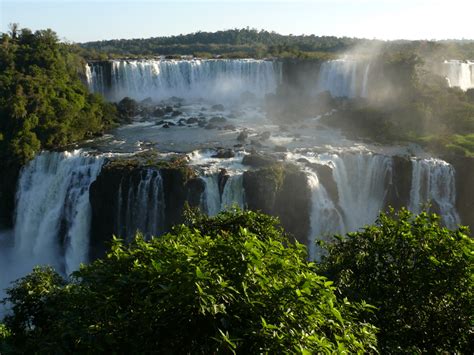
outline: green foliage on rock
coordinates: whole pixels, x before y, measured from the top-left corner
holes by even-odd
[[[381,214],[376,224],[326,245],[328,253],[320,266],[320,271],[333,281],[343,295],[353,302],[365,301],[377,307],[377,312],[367,314],[365,320],[379,327],[378,341],[382,353],[473,353],[474,292],[473,283],[474,242],[469,236],[465,227],[452,231],[440,226],[439,216],[422,213],[416,217],[404,209],[393,215]]]
[[[60,43],[55,33],[49,29],[33,32],[28,29],[19,29],[14,25],[10,34],[2,34],[0,38],[0,137],[0,159],[3,164],[13,163],[21,165],[33,157],[41,149],[50,149],[65,145],[102,131],[114,122],[116,114],[115,107],[105,103],[99,95],[90,94],[80,78],[83,71],[83,60],[75,54],[69,45]]]
[[[174,353],[325,353],[342,352],[353,353],[376,352],[375,327],[357,320],[358,313],[370,311],[370,306],[337,299],[331,282],[316,273],[314,264],[307,261],[307,253],[304,245],[290,243],[273,218],[252,212],[233,211],[223,213],[212,219],[190,213],[188,226],[180,225],[171,233],[147,242],[139,237],[130,245],[126,246],[119,240],[115,240],[106,258],[81,267],[67,283],[49,269],[38,269],[18,282],[9,292],[9,299],[15,312],[4,320],[12,333],[3,344],[23,353],[40,352],[146,353],[151,352]]]

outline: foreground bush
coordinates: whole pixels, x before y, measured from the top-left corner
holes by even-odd
[[[220,352],[256,353],[373,352],[376,344],[373,326],[356,320],[358,313],[371,310],[365,303],[357,304],[337,300],[331,282],[314,272],[314,265],[306,261],[307,253],[303,245],[289,242],[273,218],[252,212],[235,211],[223,213],[214,218],[190,216],[190,226],[178,226],[171,234],[146,242],[139,237],[129,246],[116,239],[106,259],[96,261],[74,273],[70,282],[66,282],[50,269],[38,269],[18,282],[8,293],[14,313],[4,320],[10,331],[5,333],[3,345],[22,353],[41,351],[49,353],[96,352],[142,353],[151,351],[165,353],[203,353],[208,354]]]
[[[474,308],[473,275],[474,243],[464,228],[452,231],[442,227],[437,216],[423,213],[415,217],[406,210],[401,210],[398,214],[388,215],[382,214],[375,225],[367,227],[360,232],[350,234],[346,237],[326,246],[328,254],[323,260],[321,267],[322,272],[332,279],[345,297],[354,302],[363,300],[377,307],[378,311],[367,315],[366,320],[380,328],[378,339],[381,352],[417,353],[422,352],[434,353],[447,352],[473,353],[473,334]]]

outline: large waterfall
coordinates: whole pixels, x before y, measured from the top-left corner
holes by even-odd
[[[370,63],[347,59],[340,59],[336,60],[333,60],[322,63],[317,84],[317,92],[328,91],[335,97],[347,97],[351,98],[368,96],[368,81],[370,70]]]
[[[220,100],[239,99],[242,94],[251,93],[261,98],[266,94],[274,92],[280,79],[281,69],[279,63],[263,60],[248,59],[210,60],[192,59],[194,60],[113,60],[110,65],[105,66],[101,63],[92,63],[87,66],[86,73],[91,91],[104,94],[113,101],[117,101],[126,96],[139,100],[150,97],[154,99],[166,99],[173,96],[188,99],[206,99],[212,101]],[[107,82],[108,75],[110,75],[110,88]],[[106,73],[107,68],[112,73]]]
[[[18,185],[14,235],[14,248],[13,252],[19,263],[38,264],[50,264],[67,274],[76,269],[79,264],[88,260],[90,224],[91,213],[89,199],[89,187],[100,171],[104,159],[86,155],[78,151],[61,153],[45,152],[39,155],[23,169]]]
[[[448,81],[449,86],[454,87],[460,87],[463,91],[474,87],[474,62],[468,61],[451,60],[449,61],[445,61],[444,63],[446,71],[446,77]]]
[[[160,172],[152,169],[147,169],[142,172],[138,185],[135,185],[131,176],[127,182],[128,189],[123,189],[123,180],[120,185],[117,198],[118,213],[116,223],[116,230],[119,235],[128,239],[132,238],[138,230],[146,237],[156,236],[164,233],[164,216],[165,206],[163,184]]]
[[[332,176],[338,192],[331,196],[322,184],[316,172],[308,171],[308,183],[312,191],[310,243],[309,247],[312,258],[318,256],[317,249],[314,244],[314,239],[323,239],[337,233],[343,234],[357,230],[365,225],[373,223],[381,210],[387,207],[387,194],[389,186],[392,182],[394,172],[392,158],[388,156],[365,154],[352,154],[336,155],[323,154],[311,157],[311,161],[330,166],[332,170]],[[445,225],[454,229],[460,222],[455,206],[456,195],[454,170],[452,166],[444,161],[436,159],[412,159],[412,178],[409,207],[414,213],[418,213],[430,203],[434,207],[430,210],[440,214]]]

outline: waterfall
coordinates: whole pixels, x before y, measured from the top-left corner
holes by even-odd
[[[356,230],[365,225],[373,223],[384,206],[386,195],[386,188],[392,176],[392,162],[391,157],[381,155],[363,154],[346,154],[339,156],[333,156],[331,160],[333,165],[333,178],[336,183],[338,191],[339,199],[338,203],[343,213],[343,219],[345,228],[344,233]]]
[[[230,175],[224,187],[221,200],[221,210],[231,207],[234,205],[238,205],[242,210],[245,206],[245,195],[243,185],[243,174],[238,174],[234,175]]]
[[[450,87],[458,87],[465,91],[466,90],[474,87],[474,62],[468,61],[451,60],[449,61],[445,61],[444,63],[446,70],[446,77],[448,81]]]
[[[48,264],[52,265],[68,274],[79,267],[80,263],[87,262],[89,239],[91,211],[89,200],[89,187],[100,171],[104,159],[87,155],[79,151],[58,153],[54,152],[45,152],[40,154],[23,169],[18,184],[14,234],[14,251],[17,264],[23,262],[30,264]]]
[[[101,94],[105,96],[108,94],[107,87],[106,78],[104,74],[104,66],[100,63],[88,64],[87,62],[85,69],[86,78],[89,90],[92,92]]]
[[[92,65],[89,71],[90,81],[89,87],[94,92],[106,93],[110,100],[117,101],[126,96],[139,100],[150,97],[157,100],[164,99],[174,96],[189,99],[230,100],[239,99],[241,94],[251,93],[262,99],[268,93],[274,93],[281,76],[281,64],[271,61],[250,59],[214,60],[205,60],[195,59],[191,60],[117,60],[111,61],[111,86],[107,92],[104,73],[102,65]]]
[[[147,169],[142,171],[138,185],[134,184],[133,177],[129,177],[127,182],[128,190],[123,189],[123,180],[120,184],[118,194],[118,210],[116,230],[119,235],[129,240],[134,237],[136,232],[139,231],[147,238],[162,234],[164,231],[165,208],[163,184],[162,178],[160,172],[152,169]]]
[[[443,160],[433,159],[412,159],[413,168],[412,173],[412,183],[410,197],[409,209],[415,213],[420,213],[427,204],[431,203],[435,209],[435,212],[440,214],[445,225],[450,228],[455,228],[460,222],[455,206],[456,193],[455,182],[455,172],[453,167]]]
[[[308,181],[311,191],[311,205],[310,228],[310,234],[308,239],[309,243],[308,250],[312,259],[317,259],[320,257],[318,248],[315,243],[316,238],[321,239],[338,233],[342,233],[345,229],[344,223],[342,218],[334,203],[328,195],[326,190],[319,180],[317,174],[312,171],[307,171]]]
[[[201,176],[201,178],[205,184],[205,190],[201,199],[201,207],[209,216],[213,216],[226,209],[234,205],[238,205],[242,210],[245,206],[245,196],[243,186],[243,174],[229,175],[226,181],[221,195],[219,187],[219,175],[216,173],[208,175]]]
[[[367,97],[368,90],[367,87],[368,79],[370,68],[370,63],[365,63],[347,59],[340,59],[336,60],[333,60],[322,63],[317,84],[317,92],[328,91],[335,97],[347,97],[351,98],[360,97]]]

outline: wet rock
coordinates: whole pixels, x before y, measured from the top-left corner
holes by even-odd
[[[226,122],[227,121],[224,117],[220,116],[216,116],[212,117],[209,121],[210,123],[215,124],[221,124]]]
[[[285,146],[281,146],[277,145],[278,146],[275,146],[273,150],[276,152],[288,152],[288,150]]]
[[[153,104],[153,101],[151,97],[148,97],[146,98],[140,102],[140,105],[145,106],[149,106]]]
[[[264,132],[259,135],[259,138],[262,140],[268,140],[271,136],[271,132],[267,131]]]
[[[199,127],[205,127],[207,123],[206,122],[205,120],[201,120],[203,121],[199,121],[198,124]]]
[[[194,124],[198,122],[198,118],[196,117],[192,117],[188,119],[187,119],[186,123],[189,124]]]
[[[214,129],[218,128],[217,127],[217,126],[211,123],[208,123],[204,128],[209,130]]]
[[[332,168],[327,165],[315,163],[308,162],[308,166],[312,169],[316,171],[319,181],[323,185],[332,201],[339,201],[339,195],[337,185],[333,177],[333,172]]]
[[[233,145],[234,148],[242,148],[243,146],[243,144],[239,144],[241,143]]]
[[[242,161],[242,164],[247,165],[253,167],[265,167],[270,166],[276,163],[276,159],[270,156],[265,155],[258,153],[251,153],[253,154],[245,155]]]
[[[164,108],[164,112],[167,113],[172,113],[174,110],[172,106],[167,106]]]
[[[306,174],[293,165],[286,165],[278,163],[255,171],[251,170],[244,173],[243,178],[243,183],[246,194],[246,202],[249,209],[258,210],[279,217],[284,228],[301,242],[306,244],[310,229],[310,213],[311,203],[310,199],[311,193],[307,179]]]
[[[261,148],[262,147],[263,147],[262,143],[260,141],[256,140],[251,140],[251,142],[250,142],[253,146]]]
[[[297,159],[297,162],[307,164],[311,163],[310,162],[308,159],[304,158],[301,158]]]
[[[227,125],[222,128],[225,130],[230,130],[235,131],[236,129],[236,127],[234,125],[230,124],[231,125]]]
[[[224,111],[225,109],[223,105],[221,104],[216,104],[212,106],[211,109],[213,111]]]
[[[237,137],[237,141],[244,142],[248,139],[248,132],[244,130],[245,131],[241,131]]]
[[[182,122],[180,122],[179,121],[178,126],[182,127],[186,125]]]
[[[182,112],[178,110],[174,111],[173,111],[171,115],[172,117],[176,117],[182,115]]]
[[[461,224],[469,226],[472,235],[474,231],[474,183],[474,158],[470,157],[455,156],[445,159],[455,168],[456,192],[456,208],[459,214],[461,220]]]
[[[235,156],[235,152],[231,149],[219,149],[215,154],[210,157],[217,158],[226,159],[231,158]]]
[[[155,117],[162,117],[166,114],[165,113],[164,109],[160,108],[157,108],[154,110],[152,115]]]
[[[409,157],[397,156],[392,157],[392,180],[387,182],[387,190],[386,207],[390,206],[398,210],[402,207],[408,206],[410,201],[412,178],[412,173],[413,165]]]
[[[218,175],[218,186],[220,195],[222,196],[225,186],[230,176],[225,168],[221,168]]]
[[[169,123],[165,123],[162,127],[163,128],[167,128],[165,129],[169,128],[170,128],[170,127]]]

